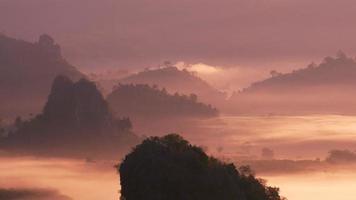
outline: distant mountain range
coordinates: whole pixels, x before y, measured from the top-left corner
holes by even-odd
[[[13,118],[19,115],[30,117],[41,112],[50,91],[50,86],[57,75],[63,75],[75,81],[87,76],[83,74],[63,58],[61,54],[60,46],[55,43],[54,39],[47,35],[41,35],[36,43],[32,43],[8,37],[4,35],[0,35],[0,117],[9,117]],[[194,93],[203,102],[215,106],[225,98],[225,94],[219,91],[200,78],[185,70],[180,70],[172,66],[165,66],[167,67],[150,70],[146,70],[130,75],[127,72],[125,77],[114,81],[110,78],[110,83],[103,81],[106,75],[100,76],[89,77],[99,82],[99,86],[107,87],[112,82],[127,84],[147,84],[157,87],[161,89],[166,88],[167,92],[173,94],[177,92],[189,96]],[[110,93],[104,89],[104,94]]]
[[[326,57],[319,65],[311,64],[308,67],[288,73],[283,74],[275,71],[271,72],[272,77],[265,80],[253,83],[250,87],[244,89],[231,97],[230,102],[233,112],[244,114],[248,113],[271,114],[326,114],[356,114],[356,60],[347,56],[343,53],[339,52],[336,57]]]
[[[38,113],[43,106],[49,93],[51,84],[55,77],[60,74],[65,75],[74,80],[77,80],[85,76],[71,65],[62,57],[60,48],[50,36],[46,35],[41,35],[38,41],[34,43],[27,42],[22,40],[18,40],[4,35],[0,35],[0,112],[4,118],[4,115],[11,116],[21,114]]]
[[[154,69],[149,69],[133,74],[123,71],[119,73],[126,77],[116,80],[111,78],[109,82],[102,82],[106,75],[95,77],[104,87],[119,83],[123,85],[130,84],[147,84],[159,90],[165,89],[168,94],[178,93],[187,96],[196,95],[202,103],[216,107],[224,113],[241,114],[342,114],[356,114],[356,65],[356,60],[347,56],[340,51],[335,57],[327,57],[319,64],[311,64],[305,68],[288,73],[271,72],[271,77],[267,79],[253,83],[247,88],[233,94],[230,99],[226,101],[226,94],[216,89],[203,80],[187,70],[182,70],[170,65]],[[50,86],[56,75],[64,75],[75,81],[87,76],[83,74],[62,57],[59,45],[49,35],[41,35],[38,41],[33,43],[15,39],[0,34],[0,117],[14,117],[18,115],[27,116],[31,113],[36,114],[41,112],[50,91]],[[105,93],[109,93],[108,89]]]
[[[186,70],[180,70],[173,66],[162,67],[164,68],[154,69],[148,69],[121,79],[119,82],[123,84],[148,84],[152,86],[155,85],[159,88],[165,88],[169,93],[173,93],[177,92],[181,94],[191,95],[192,93],[197,95],[202,102],[210,104],[217,106],[226,98],[226,94],[216,89],[210,85],[205,81],[194,75]]]

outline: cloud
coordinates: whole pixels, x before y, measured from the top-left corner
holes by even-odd
[[[249,86],[252,82],[256,80],[265,78],[269,75],[268,70],[254,69],[253,67],[239,66],[229,67],[219,66],[215,66],[200,62],[200,63],[189,64],[181,61],[174,65],[180,69],[184,69],[194,73],[201,78],[205,80],[218,89],[223,90],[229,92],[237,91],[245,87]]]
[[[176,66],[180,69],[185,69],[189,71],[198,73],[199,74],[205,75],[216,74],[222,71],[221,67],[213,66],[202,63],[193,64],[189,65],[184,63],[185,62],[179,62],[174,65]]]

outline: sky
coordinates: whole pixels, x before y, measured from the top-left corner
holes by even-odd
[[[254,71],[251,78],[257,79],[266,75],[269,70],[275,69],[285,71],[303,67],[313,61],[319,62],[323,57],[334,54],[340,49],[352,56],[356,53],[355,37],[356,29],[354,25],[356,2],[352,0],[200,0],[66,0],[0,0],[0,31],[12,37],[35,41],[42,32],[52,35],[61,46],[65,56],[69,61],[82,69],[113,68],[133,68],[154,67],[167,60],[192,64],[203,64],[211,66],[219,66],[225,68],[237,68],[241,71],[248,73]]]

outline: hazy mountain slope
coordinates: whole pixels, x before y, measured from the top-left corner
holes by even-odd
[[[344,54],[340,52],[335,58],[331,57],[326,57],[322,63],[318,65],[312,64],[305,68],[284,74],[277,73],[273,73],[271,78],[258,82],[253,83],[251,86],[238,93],[235,93],[230,100],[231,106],[235,112],[244,113],[251,113],[290,114],[299,113],[318,114],[325,113],[348,114],[356,113],[356,101],[354,100],[356,96],[356,60],[348,57]]]
[[[225,98],[225,94],[212,87],[208,83],[189,72],[185,70],[180,70],[175,67],[167,67],[163,68],[150,70],[149,69],[132,75],[127,77],[120,80],[121,83],[126,84],[128,83],[156,85],[160,88],[165,88],[168,92],[173,93],[177,92],[183,94],[189,94],[194,93],[200,98],[202,102],[212,104],[216,107]]]
[[[0,35],[0,116],[19,114],[27,114],[31,112],[39,112],[50,90],[50,86],[54,78],[59,74],[66,75],[72,79],[77,80],[83,76],[76,68],[68,63],[61,55],[60,48],[49,35],[42,35],[37,43],[32,43],[11,38],[4,35]]]

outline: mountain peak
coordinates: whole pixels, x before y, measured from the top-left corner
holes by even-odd
[[[145,84],[158,86],[160,88],[165,88],[168,92],[173,93],[189,94],[194,93],[200,98],[202,102],[214,105],[215,107],[220,101],[225,99],[225,94],[210,85],[205,81],[186,70],[181,70],[174,66],[168,66],[163,68],[153,69],[147,69],[122,79],[118,82],[125,84]]]
[[[85,79],[82,79],[77,82],[73,82],[68,78],[64,76],[57,76],[54,81],[52,89],[44,109],[43,115],[45,119],[51,121],[62,122],[68,126],[72,125],[80,128],[87,127],[95,128],[98,127],[103,127],[105,123],[110,123],[107,121],[110,117],[110,113],[106,102],[94,83]]]
[[[11,115],[22,115],[30,113],[38,113],[43,106],[44,101],[45,102],[51,88],[51,84],[57,75],[64,75],[74,80],[77,80],[85,76],[66,61],[61,55],[61,51],[59,46],[52,37],[46,34],[41,35],[38,41],[33,43],[22,40],[16,39],[0,34],[0,105],[0,112],[11,117],[15,117]],[[60,83],[66,80],[62,77],[57,80],[54,86]],[[13,103],[16,98],[16,105]]]

